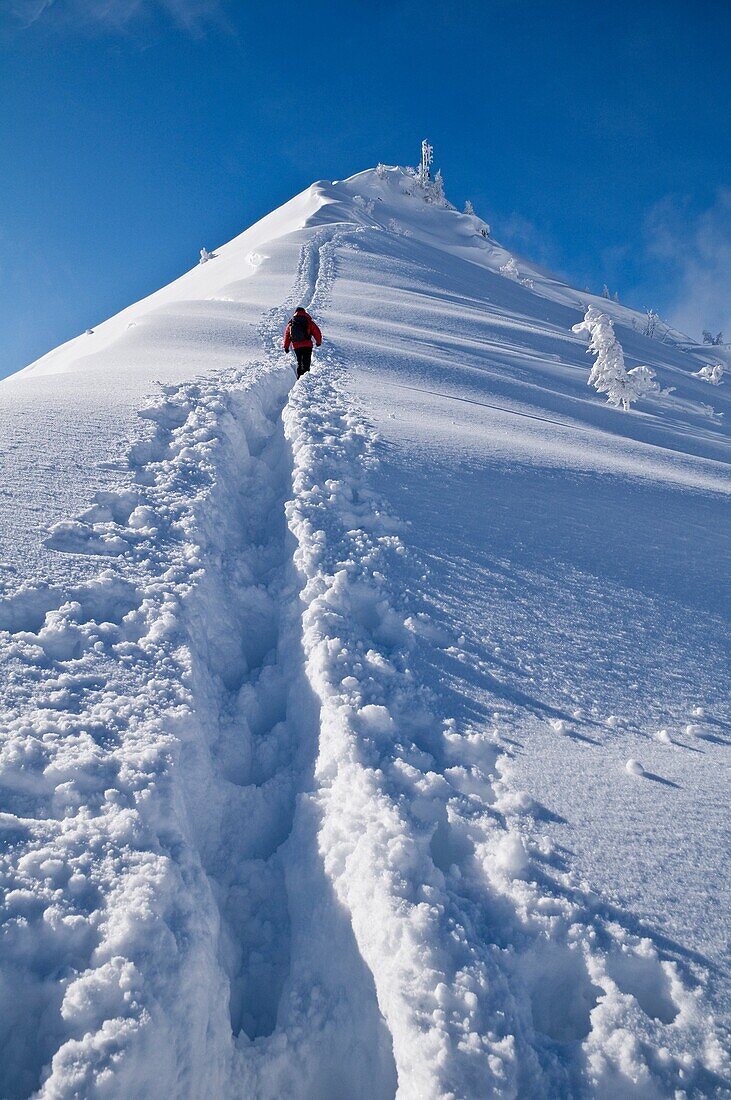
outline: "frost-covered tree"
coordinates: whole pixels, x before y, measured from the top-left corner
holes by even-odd
[[[395,234],[402,237],[407,238],[412,236],[412,232],[405,226],[394,218],[390,218],[388,225],[388,228]]]
[[[618,304],[619,304],[619,296],[617,291],[615,291],[613,297],[613,301]]]
[[[472,202],[468,199],[465,203],[464,210],[464,214],[467,215],[474,216],[475,213]]]
[[[646,309],[645,320],[643,330],[643,334],[651,338],[654,338],[661,319],[658,313],[652,309]]]
[[[500,274],[507,278],[513,279],[517,281],[519,278],[519,271],[515,258],[511,257],[506,262],[506,263],[499,268]]]
[[[715,337],[709,330],[704,330],[702,335],[703,343],[714,346],[718,346],[724,343],[723,332],[719,332]]]
[[[724,366],[719,363],[713,366],[707,365],[700,368],[698,372],[694,372],[694,376],[713,385],[717,385],[721,384],[724,372]]]
[[[213,257],[213,253],[209,252],[205,247],[200,249],[200,258],[199,263],[204,264]]]
[[[431,167],[433,163],[433,148],[426,138],[422,142],[422,150],[421,161],[418,172],[418,181],[423,188],[427,187],[431,180]]]
[[[387,166],[379,162],[376,167],[376,173],[378,178],[382,180],[386,178],[388,169],[387,170]]]
[[[596,356],[588,381],[599,393],[606,393],[608,404],[628,411],[632,402],[651,392],[656,392],[659,388],[654,371],[645,366],[639,366],[627,372],[622,348],[616,337],[611,319],[594,306],[589,306],[583,321],[573,326],[572,331],[590,335],[589,352]]]
[[[602,292],[602,297],[608,300],[611,298],[610,291],[607,284],[604,284]]]
[[[444,183],[441,170],[438,170],[432,185],[432,200],[439,205],[446,205],[447,203],[445,192]]]

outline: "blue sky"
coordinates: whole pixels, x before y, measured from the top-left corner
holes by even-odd
[[[406,0],[261,4],[226,0],[3,0],[0,16],[0,332],[0,377],[166,283],[194,264],[200,247],[220,244],[318,178],[341,178],[378,162],[415,164],[423,135],[433,142],[452,202],[470,198],[502,242],[597,292],[605,281],[629,304],[654,307],[695,335],[704,327],[731,330],[731,137],[729,132],[731,4],[684,0],[596,3],[591,0],[444,2]]]

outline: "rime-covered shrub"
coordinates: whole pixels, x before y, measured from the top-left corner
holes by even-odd
[[[373,215],[375,204],[374,200],[370,198],[366,198],[362,195],[356,194],[353,199],[354,204],[365,210],[368,215]]]
[[[654,371],[645,366],[639,366],[627,372],[622,348],[616,337],[611,319],[594,306],[589,306],[583,321],[573,326],[572,332],[588,334],[590,340],[588,352],[596,356],[588,381],[599,393],[606,393],[608,404],[628,411],[632,402],[649,393],[659,390]]]
[[[643,330],[643,335],[653,338],[655,337],[658,326],[661,322],[661,319],[658,313],[652,309],[646,309],[645,320]]]
[[[499,268],[500,274],[507,278],[517,281],[519,278],[519,271],[515,258],[511,257],[506,262],[506,263]]]
[[[475,212],[472,202],[469,199],[465,201],[464,210],[464,214],[474,216]]]
[[[701,367],[698,372],[694,372],[694,376],[713,385],[717,385],[721,384],[724,372],[724,368],[722,364],[718,363],[712,366],[708,365]]]

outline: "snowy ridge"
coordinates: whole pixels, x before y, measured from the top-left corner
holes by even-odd
[[[565,869],[539,803],[518,788],[501,710],[493,725],[454,719],[440,681],[425,673],[442,655],[465,667],[474,659],[466,639],[432,612],[427,572],[382,489],[389,447],[352,386],[363,365],[336,329],[333,301],[338,285],[350,287],[359,262],[418,262],[426,272],[441,247],[477,268],[476,253],[494,267],[502,256],[454,209],[421,209],[412,195],[388,193],[412,177],[391,169],[309,189],[280,222],[250,230],[224,257],[230,271],[194,275],[210,295],[206,309],[229,312],[251,241],[274,255],[245,277],[268,302],[255,325],[257,353],[243,364],[163,387],[139,412],[145,428],[128,446],[125,484],[97,492],[90,507],[49,527],[48,551],[85,562],[85,580],[25,583],[0,599],[0,658],[6,678],[0,767],[4,936],[0,941],[2,1096],[55,1098],[166,1095],[183,1098],[389,1098],[722,1096],[728,1094],[731,1067],[701,989],[706,959],[659,935]],[[325,323],[328,340],[313,374],[296,386],[278,351],[283,325],[296,304],[308,305]],[[651,443],[662,477],[722,483],[720,461],[682,456],[678,474]],[[534,707],[561,737],[572,716],[559,706]],[[295,285],[275,297],[266,279],[279,259]],[[534,300],[508,280],[507,302]],[[177,325],[160,312],[149,325]]]

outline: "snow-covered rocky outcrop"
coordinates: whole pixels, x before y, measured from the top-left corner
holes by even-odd
[[[476,214],[461,214],[405,170],[380,166],[339,183],[319,182],[165,288],[2,383],[6,476],[0,551],[2,919],[0,945],[0,1093],[3,1097],[392,1098],[725,1096],[731,1084],[723,1027],[728,1018],[726,757],[731,736],[727,691],[729,451],[726,390],[703,383],[703,357],[645,336],[631,309],[579,293],[500,247]],[[589,307],[611,319],[625,361],[651,370],[658,383],[627,413],[587,386],[590,365],[578,326]],[[279,343],[288,315],[301,303],[315,314],[326,338],[312,375],[297,384]]]

